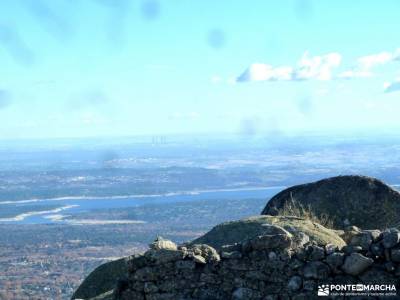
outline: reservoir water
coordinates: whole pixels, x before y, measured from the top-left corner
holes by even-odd
[[[49,199],[33,199],[17,201],[13,202],[9,201],[0,202],[0,209],[6,209],[9,207],[18,206],[21,208],[26,205],[38,207],[33,211],[25,211],[14,216],[4,218],[0,218],[0,224],[11,223],[18,224],[62,223],[63,221],[51,217],[56,216],[72,215],[93,210],[125,208],[151,204],[172,204],[191,201],[212,200],[222,200],[230,199],[234,200],[247,199],[265,199],[266,201],[286,187],[280,186],[275,187],[239,189],[232,189],[184,192],[161,195],[137,195],[125,196],[103,197],[69,197]],[[57,204],[57,208],[48,210],[45,206]]]

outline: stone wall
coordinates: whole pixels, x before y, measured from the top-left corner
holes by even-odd
[[[177,246],[170,241],[159,239],[155,241],[144,255],[136,256],[129,260],[129,271],[126,279],[119,281],[114,292],[114,299],[161,299],[166,300],[197,299],[316,299],[318,285],[335,284],[394,284],[399,290],[400,272],[400,232],[395,229],[383,231],[374,230],[362,231],[355,227],[347,228],[343,236],[348,244],[340,249],[330,244],[318,245],[303,234],[295,236],[279,227],[276,234],[259,236],[237,244],[224,246],[217,250],[205,244],[195,245]]]

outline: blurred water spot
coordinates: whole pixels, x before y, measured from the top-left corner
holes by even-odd
[[[145,0],[147,1],[143,1],[141,5],[141,10],[142,14],[146,19],[153,20],[159,17],[161,7],[159,1],[155,0]]]
[[[129,11],[129,2],[126,0],[93,0],[97,3],[102,5],[106,7],[108,12],[108,20],[107,25],[105,29],[106,38],[110,41],[110,44],[116,48],[121,48],[125,40],[125,23],[127,15]]]
[[[265,123],[266,125],[265,132],[262,132],[267,136],[272,136],[277,137],[285,135],[282,129],[282,125],[280,123],[279,118],[278,118],[274,116],[270,116],[270,117],[265,118]]]
[[[35,60],[35,56],[33,52],[26,44],[20,36],[16,30],[8,26],[0,25],[0,43],[6,50],[15,61],[20,64],[24,66],[29,66],[33,64]]]
[[[311,115],[314,109],[313,99],[309,96],[305,96],[305,97],[300,98],[297,103],[298,109],[303,115]]]
[[[63,40],[71,35],[72,31],[71,27],[66,19],[60,14],[58,14],[50,8],[50,6],[45,1],[39,0],[26,0],[21,3],[25,4],[30,13],[35,17],[40,25],[48,32],[55,37]]]
[[[213,29],[209,31],[207,35],[207,41],[210,46],[215,49],[219,49],[225,46],[226,41],[226,37],[225,32],[219,29]]]
[[[258,133],[259,129],[259,119],[256,117],[252,117],[254,118],[245,118],[241,120],[239,130],[239,134],[243,136],[250,137],[254,136]]]
[[[118,167],[118,163],[119,157],[118,153],[113,150],[107,150],[100,155],[100,162],[103,169],[107,169],[110,170],[115,169]]]
[[[11,103],[11,96],[9,92],[5,90],[0,90],[0,109],[2,109],[8,107]]]
[[[295,1],[294,6],[294,11],[297,18],[302,21],[306,21],[312,18],[313,12],[313,4],[312,0],[293,0]]]
[[[277,118],[273,116],[265,116],[267,117],[259,116],[255,116],[248,118],[242,118],[239,129],[239,134],[246,138],[256,138],[264,136],[265,137],[280,137],[284,134]]]

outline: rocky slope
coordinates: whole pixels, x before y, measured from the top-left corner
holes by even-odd
[[[294,202],[312,210],[317,215],[326,215],[330,217],[335,228],[343,228],[349,225],[354,225],[366,229],[381,229],[396,226],[400,223],[400,193],[377,179],[363,176],[338,176],[311,183],[295,186],[288,188],[274,196],[267,204],[262,213],[266,215],[277,215],[283,213],[286,204],[290,206]]]
[[[381,217],[386,213],[385,209],[396,209],[398,204],[397,193],[379,181],[367,177],[342,176],[303,186],[295,187],[275,196],[273,205],[268,204],[264,212],[275,209],[279,212],[280,199],[287,199],[283,196],[293,192],[300,199],[313,199],[313,209],[322,209],[320,202],[336,199],[336,209],[324,210],[330,212],[335,219],[334,225],[339,229],[329,229],[309,219],[295,216],[279,216],[263,215],[221,224],[215,227],[209,232],[196,240],[179,246],[170,241],[158,238],[143,255],[132,256],[123,260],[125,272],[109,273],[110,265],[103,269],[96,269],[84,282],[73,297],[88,299],[251,299],[297,299],[316,298],[318,286],[330,284],[393,284],[400,289],[400,231],[395,228],[386,229]],[[379,197],[392,204],[385,208],[371,207],[371,211],[382,213],[372,218],[366,206],[362,205],[348,189],[360,190],[360,197],[379,207]],[[345,215],[354,224],[364,224],[364,229],[353,226],[346,226],[340,221],[345,211],[339,205],[345,205],[349,211]],[[357,205],[361,205],[365,218],[358,211]],[[347,195],[347,201],[334,197]],[[376,294],[372,294],[372,299],[380,297]],[[377,229],[370,230],[378,223]],[[346,204],[354,200],[356,204]],[[310,194],[316,196],[307,198]]]

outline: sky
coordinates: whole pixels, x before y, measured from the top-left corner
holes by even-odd
[[[0,139],[20,139],[70,137],[115,137],[136,135],[199,134],[216,134],[233,133],[248,136],[318,133],[363,132],[399,131],[400,126],[400,48],[398,15],[400,2],[395,0],[370,1],[286,0],[276,1],[200,0],[0,0]]]

